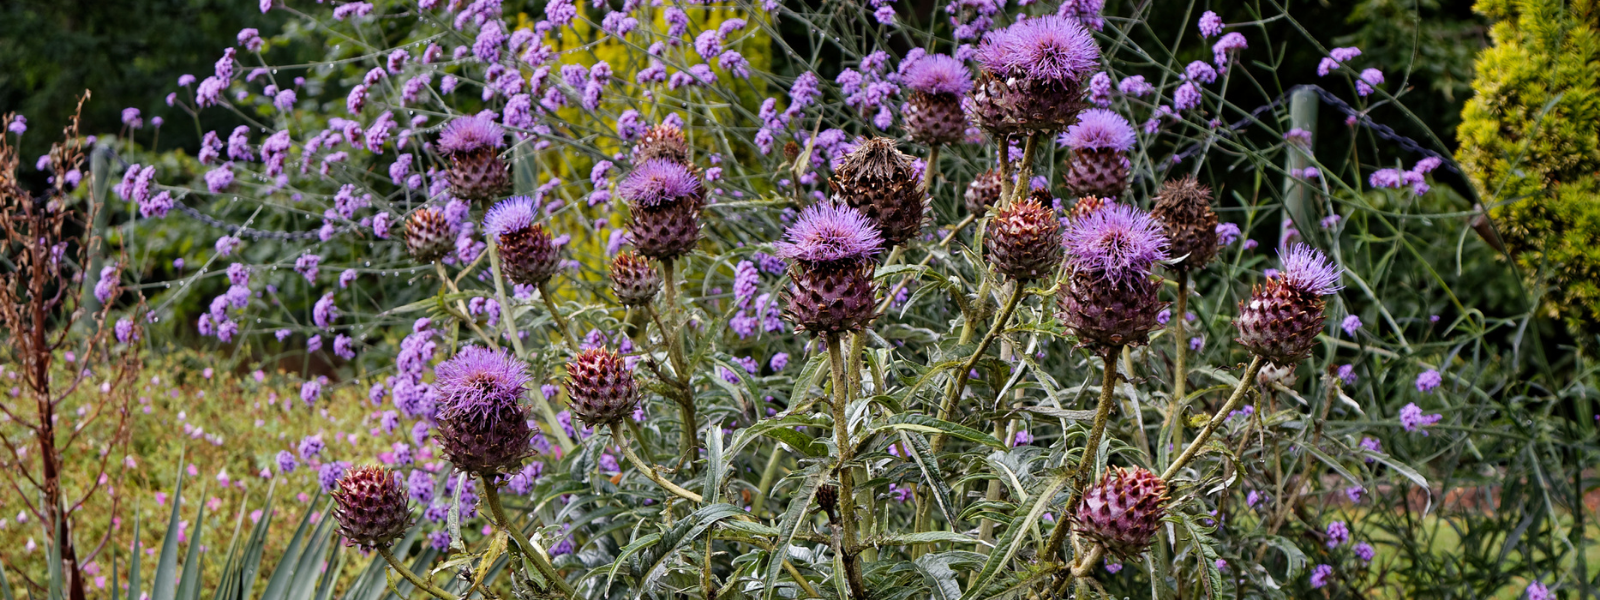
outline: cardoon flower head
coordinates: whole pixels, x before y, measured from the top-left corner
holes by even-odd
[[[516,196],[500,202],[489,210],[485,217],[484,224],[486,234],[494,236],[504,267],[506,277],[516,284],[537,286],[546,283],[559,269],[559,247],[541,224],[534,223],[537,212],[537,201],[528,196]]]
[[[963,196],[965,206],[971,215],[980,216],[987,212],[998,201],[1002,191],[1002,177],[999,169],[990,169],[977,175],[969,184]]]
[[[664,159],[652,159],[642,163],[618,185],[617,191],[623,199],[645,208],[654,208],[682,199],[699,197],[703,193],[699,178],[687,167],[677,162]]]
[[[446,455],[460,470],[481,474],[495,474],[516,468],[530,451],[529,442],[532,432],[527,422],[526,411],[519,403],[529,381],[523,363],[508,353],[468,346],[436,368],[435,390],[438,396],[437,414],[440,430],[439,442]]]
[[[970,73],[964,63],[947,55],[939,54],[929,54],[917,59],[905,68],[901,75],[903,83],[913,91],[931,94],[951,94],[960,95],[969,92],[973,85]]]
[[[1066,188],[1075,196],[1093,196],[1105,198],[1116,198],[1126,189],[1130,164],[1125,154],[1135,144],[1135,132],[1127,120],[1111,110],[1097,108],[1084,111],[1058,140],[1072,149],[1065,175]]]
[[[972,87],[972,81],[966,66],[960,61],[944,54],[922,55],[903,67],[902,80],[911,91],[904,107],[905,127],[913,140],[930,145],[960,143],[966,139],[967,116],[962,104],[962,98]]]
[[[893,139],[880,137],[867,140],[858,145],[837,164],[829,183],[834,199],[860,211],[880,231],[885,247],[900,244],[914,237],[921,227],[926,208],[920,173],[916,170],[914,159],[898,150]]]
[[[1338,291],[1341,269],[1329,262],[1321,252],[1303,244],[1296,244],[1280,255],[1283,269],[1253,289],[1251,299],[1240,302],[1240,312],[1234,323],[1240,334],[1238,341],[1252,352],[1277,366],[1289,366],[1308,354],[1324,321],[1325,296]]]
[[[1063,259],[1063,248],[1061,244],[1061,226],[1052,209],[1031,196],[997,209],[989,228],[985,244],[996,270],[1020,282],[1027,282],[1052,275]]]
[[[1072,221],[1065,231],[1063,240],[1069,256],[1068,261],[1075,271],[1089,273],[1099,278],[1114,280],[1140,279],[1147,276],[1155,262],[1167,259],[1167,240],[1154,218],[1132,206],[1114,204],[1108,205]]]
[[[446,125],[441,133],[436,147],[450,160],[451,165],[446,175],[456,196],[471,200],[489,200],[502,194],[510,185],[510,178],[506,164],[498,157],[498,151],[504,144],[504,131],[501,126],[486,118],[474,116],[456,118]]]
[[[679,125],[670,120],[644,129],[633,150],[634,163],[640,164],[657,159],[663,159],[680,164],[686,168],[693,168],[690,156],[691,149]],[[623,128],[619,120],[619,129]]]
[[[340,478],[331,494],[336,503],[333,513],[339,524],[339,530],[349,546],[359,546],[365,549],[386,548],[409,528],[412,520],[406,494],[397,473],[378,466],[362,466],[348,471]]]
[[[1167,486],[1157,475],[1143,468],[1125,469],[1116,466],[1106,473],[1099,483],[1087,490],[1072,519],[1081,534],[1103,547],[1109,555],[1129,561],[1140,555],[1149,545],[1166,511]]]
[[[777,257],[814,264],[864,260],[876,254],[882,245],[882,239],[876,227],[856,209],[828,202],[823,202],[806,208],[795,222],[786,232],[786,240],[775,244]]]
[[[591,348],[581,353],[567,364],[568,381],[567,390],[572,403],[572,410],[584,423],[593,427],[600,427],[621,421],[624,417],[631,415],[639,398],[639,392],[630,367],[617,353],[603,348]]]
[[[1044,16],[1020,21],[1004,29],[988,33],[979,45],[975,59],[987,72],[998,77],[1014,77],[1075,85],[1099,66],[1099,49],[1092,37],[1080,24],[1071,19],[1054,16]]]
[[[613,290],[621,304],[632,306],[641,306],[649,304],[661,289],[663,279],[648,259],[632,252],[622,252],[613,260],[610,271]]]
[[[1079,343],[1101,352],[1112,352],[1121,346],[1144,344],[1150,331],[1157,328],[1156,317],[1163,306],[1158,297],[1160,282],[1149,275],[1156,261],[1165,259],[1167,240],[1151,217],[1130,206],[1105,203],[1098,208],[1069,220],[1064,238],[1068,264],[1072,269],[1071,279],[1058,292],[1058,319],[1079,338]]]
[[[1091,36],[1077,20],[1058,16],[1044,16],[1020,21],[1004,29],[986,34],[973,56],[985,70],[976,88],[963,104],[975,123],[993,135],[1062,130],[1072,123],[1077,112],[1084,106],[1083,89],[1086,80],[1099,66],[1099,50]]]
[[[454,247],[454,242],[457,236],[457,229],[450,221],[443,210],[437,207],[424,207],[412,213],[405,223],[404,237],[408,253],[417,261],[425,264],[444,258]]]
[[[1160,221],[1170,242],[1169,255],[1183,258],[1173,266],[1180,270],[1193,270],[1202,268],[1214,258],[1220,235],[1217,216],[1210,206],[1211,190],[1191,175],[1179,179],[1165,181],[1158,192],[1152,216]]]

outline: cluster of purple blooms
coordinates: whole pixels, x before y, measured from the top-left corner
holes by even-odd
[[[1409,186],[1413,194],[1420,195],[1427,193],[1430,188],[1424,176],[1442,164],[1442,160],[1437,157],[1430,156],[1417,161],[1410,170],[1402,170],[1391,168],[1387,168],[1376,171],[1369,177],[1369,184],[1375,188],[1386,188],[1397,189]]]

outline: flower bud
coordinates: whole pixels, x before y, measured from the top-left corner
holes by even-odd
[[[462,199],[486,201],[501,197],[511,188],[511,181],[508,166],[497,154],[504,145],[504,130],[488,118],[474,117],[458,117],[445,126],[436,145],[437,149],[451,162],[446,174],[453,194]]]
[[[1063,248],[1061,244],[1061,226],[1052,209],[1043,205],[1034,197],[1030,196],[997,210],[988,228],[985,245],[995,269],[1020,282],[1027,282],[1050,276],[1063,261]]]
[[[411,526],[411,519],[407,494],[396,473],[380,466],[369,465],[347,470],[338,480],[331,494],[336,504],[333,510],[341,534],[349,546],[359,546],[365,549],[387,548]]]
[[[1168,498],[1166,484],[1151,471],[1137,467],[1130,469],[1114,467],[1095,485],[1085,492],[1073,518],[1073,525],[1080,534],[1103,547],[1108,554],[1126,560],[1138,557],[1149,545],[1159,527],[1166,510]]]
[[[835,199],[861,212],[881,233],[886,248],[910,240],[921,229],[925,208],[925,201],[920,178],[914,168],[914,159],[896,149],[894,139],[881,137],[864,141],[845,157],[829,182]]]
[[[419,263],[430,263],[445,257],[454,247],[456,232],[444,215],[442,210],[436,207],[425,207],[414,211],[406,221],[404,237],[408,253]]]
[[[572,410],[584,423],[594,427],[603,427],[631,416],[639,400],[639,392],[631,371],[621,357],[614,352],[600,348],[592,348],[581,353],[567,364],[568,381],[567,388]]]
[[[1151,215],[1161,221],[1169,242],[1169,254],[1181,258],[1174,267],[1183,270],[1194,270],[1202,268],[1214,258],[1217,250],[1217,216],[1210,206],[1211,190],[1200,183],[1191,175],[1180,179],[1164,182],[1157,195]]]
[[[613,260],[610,271],[612,288],[620,303],[627,306],[643,306],[649,304],[661,289],[663,281],[659,273],[648,259],[632,252],[624,251]]]

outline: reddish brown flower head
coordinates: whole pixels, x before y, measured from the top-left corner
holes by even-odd
[[[545,283],[557,272],[559,265],[559,249],[541,224],[534,222],[537,212],[535,202],[531,197],[517,196],[498,203],[487,212],[485,219],[485,234],[495,237],[505,276],[514,283],[535,286]]]
[[[875,300],[876,286],[873,281],[874,263],[867,260],[815,265],[796,262],[789,271],[792,281],[791,288],[785,293],[788,301],[784,314],[798,329],[820,335],[861,331],[875,318]]]
[[[1063,248],[1061,244],[1061,226],[1052,209],[1032,196],[997,210],[989,226],[985,244],[995,267],[998,271],[1022,283],[1049,276],[1059,267],[1063,259]]]
[[[1286,366],[1297,362],[1309,354],[1324,323],[1325,296],[1337,292],[1340,288],[1338,283],[1342,270],[1328,261],[1321,252],[1302,244],[1297,244],[1281,256],[1283,270],[1253,288],[1251,299],[1241,302],[1235,324],[1239,334],[1237,341],[1252,352],[1275,365]]]
[[[511,182],[508,167],[498,154],[504,143],[504,130],[492,121],[478,117],[462,117],[451,121],[442,131],[436,148],[451,162],[446,174],[454,195],[466,200],[488,201],[501,197],[510,189]]]
[[[396,473],[380,466],[369,465],[348,470],[338,481],[331,495],[336,503],[333,512],[347,545],[359,546],[365,549],[386,548],[405,533],[412,523],[407,494]]]
[[[875,138],[858,145],[836,169],[829,183],[836,200],[860,211],[880,230],[886,248],[902,243],[916,235],[921,227],[925,211],[925,199],[919,177],[912,158],[896,149],[894,140],[890,138]]]
[[[1073,518],[1073,524],[1079,533],[1102,546],[1108,554],[1126,560],[1138,557],[1149,546],[1166,512],[1167,494],[1166,484],[1155,474],[1143,468],[1126,469],[1115,466],[1095,485],[1085,492]]]
[[[964,195],[965,206],[971,215],[981,216],[998,202],[1003,190],[1002,177],[999,169],[991,169],[977,175],[969,184]]]
[[[581,353],[567,364],[568,381],[567,388],[572,410],[584,423],[594,427],[601,427],[618,422],[631,415],[639,399],[639,393],[632,371],[617,353],[601,348],[592,348]]]
[[[663,123],[647,128],[633,149],[633,159],[636,164],[655,159],[665,159],[687,167],[692,167],[690,147],[682,131],[677,127],[669,123]]]
[[[1202,268],[1215,257],[1218,243],[1216,228],[1219,219],[1210,206],[1211,189],[1199,183],[1192,175],[1164,182],[1157,195],[1151,215],[1161,221],[1169,241],[1169,255],[1183,258],[1174,265],[1179,270],[1196,270]]]
[[[456,232],[444,215],[441,209],[434,207],[425,207],[417,210],[407,219],[404,232],[404,237],[408,253],[420,263],[430,263],[445,257],[454,247]]]
[[[663,281],[659,273],[648,259],[630,251],[624,251],[613,260],[610,271],[610,276],[613,290],[621,304],[631,306],[641,306],[649,304],[662,288]]]

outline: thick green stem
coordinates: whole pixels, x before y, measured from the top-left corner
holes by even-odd
[[[667,343],[669,358],[680,384],[680,396],[676,400],[679,406],[682,425],[679,442],[680,456],[680,467],[692,469],[698,454],[696,411],[692,396],[687,390],[690,380],[682,344],[682,320],[678,318],[679,311],[677,293],[675,260],[661,260],[663,271],[664,287],[665,321],[670,330],[663,330],[663,335]]]
[[[763,509],[780,466],[783,455],[780,447],[775,444],[769,456],[758,483],[758,489],[759,495],[754,499],[751,513],[759,515]]]
[[[517,356],[524,361],[529,357],[520,339],[520,334],[515,324],[514,312],[506,294],[503,275],[499,264],[497,244],[490,235],[488,252],[495,285],[496,299],[500,306],[502,324],[507,335],[510,339]],[[535,394],[537,407],[544,418],[546,427],[554,433],[564,455],[570,455],[575,446],[559,423],[557,413],[552,406],[549,399],[541,392]]]
[[[398,561],[387,547],[380,547],[376,550],[400,575],[414,586],[441,600],[460,600],[457,596],[447,591],[440,589],[417,575]]]
[[[575,591],[566,580],[554,568],[545,555],[543,549],[534,545],[508,517],[504,510],[495,484],[487,477],[480,475],[480,479],[484,485],[484,497],[498,526],[507,532],[545,578],[555,584],[566,598],[574,598]]]
[[[614,423],[611,427],[613,435],[624,456],[634,467],[668,492],[695,503],[703,503],[704,499],[701,495],[686,489],[664,478],[651,466],[646,463],[634,453],[626,437],[623,433],[623,428]]]
[[[906,274],[883,298],[877,309],[877,313],[881,314],[888,309],[902,289],[906,287],[915,276]],[[960,222],[939,242],[938,247],[947,247],[957,234],[978,219],[976,215],[969,215]],[[926,267],[934,257],[931,251],[918,263],[916,267]]]
[[[1031,190],[1031,181],[1040,133],[1030,133],[1024,145],[1024,154],[1018,172],[1016,184],[1012,187],[1010,197],[1002,197],[996,208],[1008,205],[1025,197]],[[1009,152],[1009,148],[1003,151]]]
[[[1237,409],[1260,370],[1264,362],[1261,356],[1255,356],[1227,402],[1211,418],[1197,436],[1169,466],[1162,474],[1162,480],[1170,481],[1188,462],[1192,460],[1214,432],[1226,419],[1229,413]]]
[[[559,332],[569,350],[576,354],[577,343],[564,317],[558,309],[553,298],[548,291],[548,282],[538,284],[538,291],[549,313],[556,324]]]
[[[922,185],[922,195],[927,196],[932,187],[932,184],[937,172],[937,166],[939,161],[941,145],[936,144],[931,147],[928,159],[925,168],[924,179]]]
[[[1047,543],[1048,555],[1060,556],[1066,536],[1071,528],[1067,525],[1069,518],[1076,510],[1086,488],[1097,457],[1100,440],[1106,428],[1117,382],[1116,361],[1122,347],[1113,347],[1105,350],[1103,356],[1103,374],[1102,388],[1094,420],[1079,463],[1073,474],[1074,490],[1067,503],[1063,505],[1063,514],[1058,520],[1058,524]]]
[[[826,336],[833,382],[833,399],[832,406],[835,440],[838,451],[838,460],[835,470],[839,485],[838,501],[839,505],[841,532],[840,552],[847,571],[846,575],[852,598],[864,600],[868,595],[862,573],[862,567],[856,537],[857,506],[853,488],[853,473],[849,465],[853,457],[853,448],[850,439],[847,409],[849,385],[846,380],[845,363],[837,335],[830,334]]]
[[[498,351],[499,347],[494,338],[482,330],[470,315],[465,303],[458,299],[456,303],[456,311],[454,315],[459,320],[466,324],[469,328],[493,350]],[[438,275],[453,295],[461,293],[453,281],[449,278],[442,263],[435,260],[434,264]]]
[[[986,350],[1000,334],[1025,293],[1023,282],[1014,282],[1015,287],[1001,313],[997,315],[990,328],[970,357],[960,368],[955,378],[948,388],[945,398],[941,405],[938,418],[947,421],[951,420],[958,400],[968,381],[970,372]],[[937,453],[942,447],[946,438],[942,432],[935,435],[930,444],[932,452]]]
[[[1186,360],[1187,344],[1185,331],[1186,321],[1188,270],[1180,270],[1177,275],[1177,294],[1173,318],[1174,322],[1174,360],[1173,391],[1170,398],[1164,428],[1171,428],[1171,444],[1182,444],[1182,427],[1178,415],[1181,411],[1186,393],[1187,381]]]

